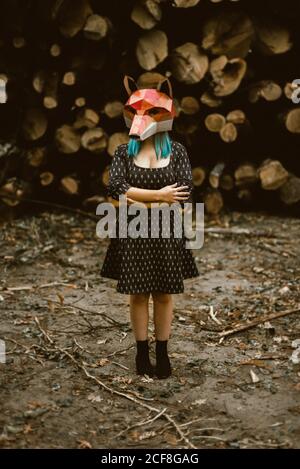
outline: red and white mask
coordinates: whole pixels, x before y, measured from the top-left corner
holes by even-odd
[[[126,125],[129,129],[129,136],[144,140],[150,136],[160,132],[171,130],[174,118],[176,114],[174,103],[172,97],[172,90],[170,82],[167,78],[158,84],[156,89],[149,88],[138,89],[136,84],[132,77],[125,75],[124,80],[124,85],[129,96],[127,101],[124,106],[123,114]],[[168,84],[170,97],[165,93],[160,91],[161,84],[165,82],[166,80]],[[133,80],[137,89],[132,91],[128,84],[128,79]]]

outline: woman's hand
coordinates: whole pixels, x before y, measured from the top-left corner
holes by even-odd
[[[177,181],[176,183],[164,187],[158,190],[159,194],[159,197],[162,202],[172,203],[177,202],[182,202],[186,201],[189,197],[190,196],[190,192],[188,191],[184,191],[184,189],[189,189],[189,186],[180,186],[176,187],[177,185]]]

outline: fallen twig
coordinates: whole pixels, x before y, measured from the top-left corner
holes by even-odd
[[[76,285],[63,282],[59,282],[55,281],[57,282],[46,283],[48,284],[43,284],[32,288],[41,289],[56,286],[63,286],[76,289],[79,288]]]
[[[21,202],[26,202],[34,204],[52,208],[55,209],[74,213],[85,217],[95,221],[100,219],[95,215],[91,213],[83,211],[83,210],[70,207],[55,203],[24,197],[18,197],[15,195],[11,194],[11,195],[6,193],[0,192],[0,197],[5,196],[5,198],[8,198],[13,200],[17,200]]]
[[[216,316],[217,312],[214,313],[213,308],[213,306],[210,306],[210,308],[209,315],[212,320],[219,325],[223,325],[222,324],[220,320],[218,320]]]
[[[287,255],[294,257],[297,257],[297,255],[289,250],[284,249],[282,250],[277,250],[279,249],[275,246],[272,246],[266,243],[257,243],[256,246],[264,250],[268,250],[273,253],[275,254],[284,256]]]
[[[54,342],[48,334],[42,327],[38,318],[36,316],[34,319],[39,328],[42,333],[53,346]]]
[[[76,346],[78,347],[85,352],[89,354],[90,354],[94,353],[84,348],[79,344],[75,338],[74,336],[73,340]]]
[[[221,441],[225,442],[228,440],[220,437],[214,436],[200,435],[196,435],[192,437],[194,438],[192,439],[209,439]]]
[[[128,326],[128,323],[122,323],[108,316],[104,313],[95,311],[85,308],[73,304],[65,303],[64,301],[63,305],[60,303],[62,302],[49,298],[44,298],[44,300],[52,302],[59,305],[60,306],[65,306],[84,312],[91,313],[91,314],[100,316],[104,318],[109,322],[111,322],[119,326]]]
[[[147,404],[143,402],[124,392],[118,391],[112,388],[107,385],[97,377],[89,373],[87,369],[77,360],[75,358],[72,354],[61,348],[55,344],[55,348],[70,359],[79,369],[81,369],[88,378],[94,381],[100,386],[110,393],[118,395],[127,399],[145,408],[158,414],[168,420],[172,424],[176,431],[185,442],[190,448],[197,449],[193,444],[186,436],[182,431],[179,426],[171,416],[171,415],[165,412],[162,412],[162,409],[158,409]],[[41,326],[38,318],[36,316],[34,319],[37,326],[42,333],[46,340],[53,344],[54,342],[44,329]]]
[[[168,408],[164,408],[156,415],[152,418],[141,422],[139,422],[129,427],[128,427],[121,431],[116,435],[113,438],[118,437],[124,433],[138,426],[143,426],[153,422],[154,421],[160,417],[167,409]]]
[[[226,337],[242,331],[247,330],[267,321],[274,320],[274,319],[290,315],[295,313],[300,312],[300,305],[295,309],[288,310],[278,313],[274,313],[270,315],[267,315],[249,322],[251,323],[241,325],[229,330],[225,331],[219,332],[219,336],[222,337]]]
[[[218,234],[227,235],[243,235],[255,237],[282,238],[286,238],[281,235],[279,237],[278,233],[274,234],[271,232],[259,230],[255,231],[252,231],[248,229],[244,228],[231,228],[213,227],[209,227],[204,229],[205,234],[206,233]]]
[[[130,369],[124,365],[114,361],[111,362],[111,363],[122,368],[123,369],[124,369],[128,371]]]

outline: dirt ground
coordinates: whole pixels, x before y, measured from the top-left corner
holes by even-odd
[[[129,319],[129,296],[115,292],[116,280],[100,278],[99,272],[109,240],[96,238],[96,222],[78,215],[44,212],[2,224],[1,234],[0,337],[6,344],[6,363],[0,364],[0,445],[5,448],[274,448],[300,448],[300,292],[299,245],[300,219],[275,217],[264,213],[232,213],[207,222],[204,247],[193,252],[201,274],[199,278],[185,280],[185,293],[174,296],[174,318],[169,346],[173,376],[167,380],[137,376],[135,372],[135,345]],[[264,317],[264,321],[254,327],[222,337],[222,332]],[[154,333],[151,302],[150,320],[151,355],[154,363]],[[291,313],[268,321],[265,316],[286,311]]]

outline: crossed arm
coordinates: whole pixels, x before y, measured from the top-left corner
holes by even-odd
[[[110,168],[110,177],[107,190],[109,195],[114,199],[118,200],[121,194],[126,195],[126,202],[130,204],[140,202],[151,208],[151,202],[165,202],[171,204],[175,202],[185,203],[190,199],[193,188],[191,166],[185,147],[181,145],[180,154],[177,154],[176,171],[177,180],[174,184],[166,186],[160,189],[145,189],[131,186],[126,179],[126,165],[125,156],[121,154],[120,147],[116,149]]]

